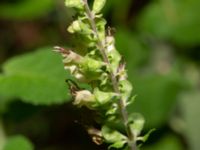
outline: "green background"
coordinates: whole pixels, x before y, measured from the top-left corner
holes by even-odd
[[[39,150],[83,150],[106,149],[106,145],[97,146],[93,143],[83,127],[85,123],[84,118],[90,122],[87,111],[74,108],[71,103],[71,97],[64,79],[71,78],[68,73],[64,71],[60,56],[52,52],[53,46],[58,45],[66,47],[73,46],[76,42],[66,30],[72,19],[73,11],[64,7],[64,0],[2,0],[0,4],[0,123],[0,150],[30,150],[34,149]],[[109,0],[108,1],[103,11],[107,21],[107,25],[115,28],[116,46],[127,62],[127,69],[129,74],[129,78],[134,87],[133,94],[137,95],[136,102],[127,109],[131,112],[139,112],[145,117],[146,121],[144,133],[153,128],[157,130],[152,133],[149,139],[141,148],[141,150],[200,150],[200,121],[199,117],[200,113],[200,37],[200,0]],[[86,113],[86,118],[82,115]]]

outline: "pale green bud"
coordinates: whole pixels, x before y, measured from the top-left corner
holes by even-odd
[[[115,93],[109,92],[105,92],[101,91],[97,88],[95,89],[94,90],[93,95],[90,91],[86,90],[83,90],[76,92],[75,98],[74,105],[76,105],[80,107],[85,106],[89,108],[90,109],[95,109],[99,107],[108,104],[106,103],[110,103],[114,101],[112,100],[117,97],[117,94]]]
[[[87,79],[88,78],[90,80],[94,80],[100,78],[100,76],[102,72],[101,68],[106,64],[102,62],[91,58],[87,56],[83,59],[82,63],[79,64],[81,72],[83,72]]]
[[[107,36],[106,38],[106,42],[109,46],[110,45],[115,43],[115,40],[113,36]]]
[[[68,7],[72,8],[83,9],[84,8],[84,4],[82,0],[65,0],[65,5]]]
[[[85,106],[89,108],[91,108],[91,104],[95,103],[95,98],[94,96],[90,91],[86,90],[82,90],[77,92],[76,93],[75,99],[73,103],[73,104],[78,106],[79,107]]]
[[[87,78],[86,80],[86,78],[83,73],[82,73],[78,70],[77,72],[73,73],[74,77],[78,80],[82,82],[89,82]]]
[[[67,32],[73,33],[81,31],[80,22],[78,20],[74,20],[76,21],[73,21],[71,25],[69,26],[67,30],[69,31]]]
[[[90,27],[90,26],[87,21],[89,20],[87,20],[82,18],[78,18],[80,19],[73,21],[71,25],[69,26],[67,30],[69,31],[67,32],[73,33],[71,34],[76,33],[86,36],[85,37],[85,38],[89,38],[89,40],[92,32],[93,32]]]
[[[106,23],[107,23],[105,19],[101,18],[96,18],[96,24],[98,32],[98,33],[100,40],[104,41],[105,39],[105,27]]]
[[[145,121],[142,115],[137,113],[134,113],[130,115],[129,118],[129,125],[132,131],[132,133],[134,133],[136,138],[138,136],[139,136],[144,126]]]
[[[93,9],[92,9],[95,14],[96,12],[96,14],[100,12],[104,6],[106,2],[106,0],[94,0],[93,7]]]
[[[108,58],[111,64],[112,68],[111,68],[114,73],[117,73],[117,69],[118,69],[121,58],[121,56],[117,50],[116,50],[115,46],[115,42],[113,36],[107,36],[106,39],[106,52],[108,56]]]
[[[132,90],[132,84],[127,80],[123,80],[119,81],[119,87],[123,101],[124,100],[126,104],[126,106],[128,102],[127,101],[131,94]]]
[[[121,61],[118,67],[117,72],[117,76],[119,77],[117,77],[119,81],[124,80],[128,79],[127,78],[127,73],[125,69],[125,63]]]

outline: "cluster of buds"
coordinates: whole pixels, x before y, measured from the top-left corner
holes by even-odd
[[[110,148],[113,147],[118,149],[131,147],[132,150],[135,150],[137,140],[144,140],[144,138],[139,136],[144,124],[144,120],[140,115],[136,114],[128,116],[126,109],[126,106],[131,103],[131,97],[132,87],[131,83],[127,79],[127,74],[125,68],[125,64],[119,52],[116,50],[114,38],[112,34],[111,28],[105,29],[106,22],[100,13],[100,12],[104,5],[106,0],[94,0],[92,9],[91,10],[86,0],[65,0],[66,6],[75,9],[77,13],[75,19],[68,28],[68,31],[73,34],[78,38],[81,39],[82,44],[77,44],[78,49],[83,51],[81,53],[77,52],[79,50],[68,50],[57,46],[53,49],[64,57],[63,58],[64,68],[69,71],[74,78],[79,82],[89,85],[90,89],[80,89],[72,80],[68,80],[69,87],[72,95],[74,98],[73,104],[79,107],[87,107],[88,109],[98,111],[102,119],[98,123],[102,125],[102,128],[98,130],[98,134],[94,135],[93,139],[97,137],[110,144]]]

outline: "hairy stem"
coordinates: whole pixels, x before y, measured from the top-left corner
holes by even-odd
[[[110,69],[111,67],[111,65],[108,58],[106,54],[106,51],[103,42],[99,37],[94,18],[95,17],[93,13],[91,11],[88,4],[87,0],[83,0],[87,16],[88,16],[89,20],[89,22],[93,31],[95,36],[96,36],[97,40],[97,45],[98,49],[99,49],[104,61],[108,66]],[[123,98],[119,100],[119,105],[120,111],[127,134],[130,142],[129,145],[131,149],[131,150],[135,150],[137,149],[134,137],[134,133],[131,130],[130,126],[128,124],[128,113],[125,106]],[[114,73],[111,69],[110,75],[110,79],[111,77],[112,84],[114,91],[120,95],[121,95],[119,88],[118,82]]]

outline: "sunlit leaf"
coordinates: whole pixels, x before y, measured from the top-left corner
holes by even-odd
[[[61,103],[65,102],[69,99],[69,95],[67,89],[68,89],[64,80],[70,76],[63,70],[63,65],[59,56],[51,51],[51,48],[44,48],[31,53],[20,56],[15,57],[6,62],[3,66],[3,71],[4,73],[0,75],[0,95],[5,97],[12,98],[19,98],[26,102],[34,104],[46,104]]]

